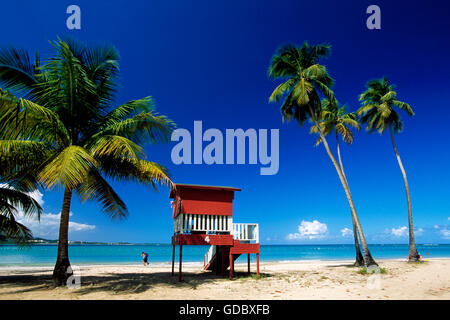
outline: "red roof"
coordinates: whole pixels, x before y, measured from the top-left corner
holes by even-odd
[[[239,188],[223,186],[212,186],[204,185],[184,184],[180,184],[178,183],[173,185],[173,187],[170,192],[169,197],[170,198],[174,198],[176,189],[195,189],[206,190],[227,191],[241,191],[241,189]]]

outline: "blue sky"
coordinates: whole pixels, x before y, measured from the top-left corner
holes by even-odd
[[[322,147],[313,147],[315,137],[310,136],[308,126],[301,128],[294,122],[282,124],[278,105],[267,104],[268,97],[277,84],[267,78],[266,73],[270,58],[279,45],[289,42],[300,44],[306,39],[313,44],[326,42],[332,46],[332,57],[323,61],[336,81],[334,90],[338,100],[356,111],[359,97],[368,79],[386,76],[397,85],[398,98],[409,103],[417,114],[412,120],[403,115],[405,129],[396,139],[409,179],[418,243],[450,243],[450,181],[448,135],[450,89],[450,52],[448,6],[444,1],[411,2],[403,1],[278,1],[84,1],[71,1],[15,1],[2,4],[1,45],[12,45],[40,51],[45,58],[52,50],[48,41],[66,34],[89,43],[106,42],[116,45],[121,55],[121,90],[116,104],[150,95],[155,98],[159,111],[174,120],[180,128],[193,129],[193,120],[202,120],[204,128],[217,128],[224,132],[228,128],[280,129],[280,169],[276,176],[260,176],[259,165],[173,165],[169,154],[175,143],[145,147],[149,158],[169,167],[175,182],[214,185],[228,185],[243,188],[235,197],[234,208],[236,222],[259,222],[262,243],[351,243],[352,237],[343,237],[341,231],[352,226],[348,204],[334,168]],[[403,182],[388,135],[368,134],[361,129],[352,147],[343,146],[343,159],[355,203],[369,243],[408,243],[403,227],[407,226],[407,210]],[[173,229],[167,187],[156,193],[140,185],[115,183],[115,188],[128,205],[130,214],[126,221],[111,222],[102,214],[96,204],[73,201],[70,238],[74,240],[147,242],[169,242]],[[56,189],[42,196],[46,214],[40,226],[30,221],[35,234],[56,239],[57,218],[62,202],[62,193]],[[71,4],[80,5],[82,15],[81,30],[66,29],[66,7]],[[381,7],[381,30],[367,30],[366,25],[366,7],[375,3]]]

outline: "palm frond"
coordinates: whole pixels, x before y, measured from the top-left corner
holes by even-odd
[[[414,116],[415,114],[411,107],[408,103],[402,102],[398,100],[394,99],[392,102],[393,104],[402,110],[406,112],[410,116]]]
[[[26,96],[32,92],[34,88],[34,86],[38,81],[35,74],[38,74],[39,60],[39,56],[36,55],[34,63],[26,50],[12,47],[6,47],[4,48],[0,48],[0,83],[6,88],[22,96]]]
[[[85,180],[90,170],[97,167],[98,163],[84,148],[72,145],[63,150],[53,158],[51,162],[46,165],[39,173],[39,178],[47,188],[51,188],[58,184],[64,186],[70,190],[74,189]]]
[[[0,176],[4,182],[12,184],[14,188],[24,191],[24,190],[28,191],[40,187],[39,183],[35,178],[37,170],[49,156],[51,152],[46,144],[41,142],[25,140],[0,140]]]
[[[175,127],[174,122],[165,116],[157,114],[153,112],[142,112],[132,117],[127,119],[116,121],[109,121],[107,126],[101,128],[94,136],[101,135],[116,135],[125,137],[134,142],[139,144],[147,142],[155,143],[160,142],[169,142],[171,134]]]
[[[385,78],[370,80],[367,84],[367,90],[360,95],[360,100],[362,104],[361,108],[357,111],[361,122],[367,124],[366,129],[370,132],[378,131],[381,135],[388,127],[392,127],[396,132],[400,132],[403,128],[403,124],[398,113],[397,112],[394,107],[397,107],[401,110],[405,111],[409,115],[413,117],[414,113],[410,105],[404,102],[397,100],[397,94],[394,90],[394,85],[389,84],[388,80]]]
[[[104,134],[94,138],[91,145],[87,146],[87,148],[91,154],[95,157],[105,155],[110,155],[116,157],[120,157],[122,156],[137,159],[144,154],[142,147],[141,147],[132,141],[122,136],[116,135],[104,135]]]
[[[142,160],[135,160],[123,157],[118,158],[109,156],[101,156],[99,160],[101,171],[108,178],[123,182],[128,181],[140,183],[146,185],[150,185],[156,189],[156,184],[165,185],[172,185],[172,183],[169,172],[165,167],[153,162]]]
[[[25,216],[29,216],[36,215],[39,220],[42,212],[42,208],[39,204],[33,197],[28,194],[14,189],[5,185],[1,186],[0,184],[0,202],[3,203],[7,202],[17,210],[21,210]],[[0,207],[0,214],[3,214],[1,205]]]
[[[126,102],[126,103],[115,108],[103,117],[100,123],[100,131],[105,128],[114,124],[120,121],[125,120],[138,114],[142,112],[150,112],[154,111],[155,107],[155,103],[152,97],[149,96],[144,98],[130,101]]]
[[[76,190],[80,196],[82,202],[89,200],[94,200],[98,202],[102,205],[102,210],[113,220],[118,218],[122,219],[128,216],[128,209],[123,201],[95,168],[89,172],[86,179]]]
[[[14,217],[10,218],[0,214],[0,230],[6,237],[11,239],[15,241],[17,245],[22,246],[26,245],[29,240],[33,239],[32,233],[30,229],[24,225],[16,221]]]
[[[270,65],[268,69],[268,76],[270,79],[274,79],[297,76],[300,66],[300,55],[298,47],[292,44],[288,44],[282,46],[278,48],[276,52],[273,56],[271,60]]]
[[[64,125],[57,114],[50,109],[39,105],[31,101],[22,98],[17,100],[10,96],[0,95],[0,138],[5,139],[14,139],[12,140],[23,139],[36,140],[49,143],[56,142],[60,145],[67,145],[69,142],[69,134]]]
[[[269,98],[269,102],[279,102],[282,97],[290,91],[295,84],[297,80],[298,79],[292,78],[282,83],[278,86],[274,90]]]
[[[272,79],[280,79],[284,81],[282,84],[278,85],[269,98],[269,102],[279,102],[284,95],[285,97],[281,109],[283,121],[290,121],[293,117],[301,126],[306,122],[309,117],[318,117],[320,112],[321,107],[319,93],[332,100],[336,99],[330,87],[333,83],[333,79],[329,75],[325,66],[319,64],[320,59],[328,56],[330,50],[330,46],[324,44],[311,46],[305,41],[301,47],[291,44],[281,46],[275,53],[272,58],[268,71],[268,76]]]

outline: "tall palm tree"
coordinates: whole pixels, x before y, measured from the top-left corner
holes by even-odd
[[[127,207],[111,186],[107,180],[139,182],[156,188],[156,184],[171,184],[169,174],[163,166],[145,159],[145,154],[141,145],[145,140],[154,143],[162,141],[167,142],[175,124],[165,116],[155,113],[152,99],[148,97],[130,101],[117,107],[113,105],[117,87],[118,63],[119,57],[115,48],[110,46],[89,47],[71,40],[53,42],[56,52],[43,66],[37,59],[33,63],[25,51],[11,49],[0,51],[0,80],[8,89],[21,93],[24,98],[19,98],[13,103],[0,103],[0,138],[15,146],[15,152],[0,154],[10,163],[26,152],[37,155],[13,169],[7,179],[14,181],[25,175],[35,178],[34,184],[50,189],[59,186],[64,190],[59,232],[58,253],[53,275],[54,285],[64,285],[71,273],[68,251],[68,235],[70,208],[73,193],[77,193],[82,201],[94,200],[100,203],[103,211],[112,219],[125,218],[128,213]]]
[[[341,183],[344,189],[358,233],[360,239],[364,257],[364,262],[366,266],[370,266],[377,265],[371,255],[367,245],[351,194],[350,189],[340,167],[333,154],[328,144],[324,134],[318,124],[321,107],[320,94],[331,101],[335,101],[334,92],[330,89],[333,83],[333,80],[328,73],[325,66],[318,63],[320,59],[329,55],[331,48],[327,45],[315,45],[311,46],[306,42],[300,47],[292,44],[281,46],[272,57],[268,71],[269,78],[283,80],[282,84],[276,87],[269,99],[269,102],[278,102],[284,97],[281,109],[283,121],[294,119],[302,126],[306,120],[310,119],[318,128],[318,133],[331,160],[338,174]]]
[[[323,99],[321,103],[322,108],[319,115],[319,124],[324,135],[326,136],[335,131],[337,152],[340,168],[345,179],[348,185],[347,175],[346,176],[341,157],[339,138],[339,134],[348,145],[352,145],[354,138],[351,128],[360,129],[360,125],[356,119],[355,113],[347,113],[345,105],[340,107],[336,100],[332,101],[328,99]],[[352,224],[356,255],[354,266],[360,266],[364,265],[364,259],[362,255],[358,239],[356,224],[352,215]],[[317,134],[319,129],[316,125],[312,125],[310,132]],[[321,139],[317,138],[316,146],[321,143]]]
[[[406,172],[403,165],[395,143],[394,134],[402,131],[403,127],[403,123],[395,107],[405,112],[410,116],[415,115],[409,104],[398,100],[394,85],[391,85],[385,77],[381,79],[370,80],[367,84],[367,90],[360,95],[360,99],[362,106],[357,112],[360,117],[360,121],[367,124],[366,129],[370,132],[378,131],[381,134],[388,129],[390,133],[393,147],[403,178],[405,187],[408,210],[409,242],[409,252],[408,261],[418,261],[420,257],[415,244],[413,224],[412,209],[409,187]]]

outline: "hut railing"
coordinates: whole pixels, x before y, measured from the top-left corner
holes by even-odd
[[[254,242],[259,244],[259,224],[253,223],[232,223],[232,216],[214,215],[186,214],[179,214],[174,221],[174,230],[175,234],[188,234],[192,232],[219,233],[228,233],[232,234],[235,240]]]
[[[194,231],[204,232],[208,233],[225,232],[231,233],[233,224],[231,216],[215,215],[191,214],[179,214],[174,221],[174,230],[175,234],[179,233],[181,234],[190,233]]]
[[[254,241],[255,243],[259,243],[259,224],[249,223],[233,223],[233,228],[232,232],[234,240],[247,241]]]

